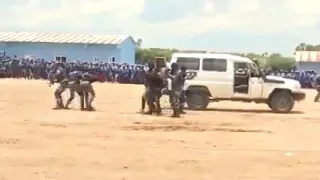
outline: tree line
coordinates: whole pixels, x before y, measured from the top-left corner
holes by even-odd
[[[248,53],[244,54],[238,53],[230,53],[228,54],[232,54],[250,58],[252,60],[253,60],[258,63],[258,65],[262,68],[270,68],[274,70],[283,69],[289,70],[295,67],[295,58],[293,57],[288,57],[284,56],[279,53],[274,53],[270,54],[266,52],[260,54],[256,53]],[[171,55],[176,52],[181,52],[177,49],[173,49],[155,48],[141,48],[141,45],[142,41],[138,40],[135,59],[136,59],[136,63],[143,64],[147,63],[154,60],[155,57],[165,57],[168,62],[171,58]],[[320,51],[320,45],[312,45],[304,43],[300,43],[300,44],[296,46],[295,50],[298,51]]]

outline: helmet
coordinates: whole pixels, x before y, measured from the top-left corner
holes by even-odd
[[[176,63],[172,63],[171,65],[171,69],[178,69],[178,64]]]

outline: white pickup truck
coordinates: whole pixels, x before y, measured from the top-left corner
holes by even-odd
[[[296,101],[304,100],[306,95],[302,90],[299,82],[294,80],[273,76],[266,76],[262,73],[254,62],[247,58],[228,54],[196,53],[174,53],[170,62],[171,63],[177,63],[180,67],[183,66],[190,72],[194,72],[196,74],[193,78],[186,81],[185,86],[187,101],[187,105],[192,109],[206,109],[210,101],[224,101],[222,100],[247,102],[266,103],[274,112],[281,113],[287,113],[292,110]]]

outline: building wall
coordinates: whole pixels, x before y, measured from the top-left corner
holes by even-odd
[[[65,56],[68,61],[74,61],[79,59],[81,61],[92,61],[94,57],[98,57],[102,61],[108,61],[110,57],[115,57],[116,62],[126,62],[131,64],[134,63],[135,55],[135,49],[132,53],[132,47],[135,47],[133,43],[129,37],[128,39],[118,46],[114,45],[99,45],[91,44],[87,45],[81,44],[65,44],[43,43],[0,43],[0,51],[6,51],[6,54],[11,56],[16,55],[20,57],[23,57],[27,55],[32,56],[35,58],[39,58],[47,60],[53,60],[55,56]]]
[[[136,48],[135,43],[131,37],[129,38],[120,44],[118,46],[119,49],[121,49],[120,55],[122,57],[120,58],[122,63],[134,64],[135,62],[135,58]]]
[[[296,66],[298,67],[296,68],[300,71],[304,71],[311,70],[318,72],[316,73],[320,73],[320,62],[298,62]]]

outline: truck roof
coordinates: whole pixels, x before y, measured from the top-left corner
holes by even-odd
[[[211,58],[226,59],[230,61],[241,61],[250,63],[253,61],[248,58],[235,55],[228,54],[210,53],[174,53],[172,56],[172,58],[181,57],[186,57],[203,58]]]

